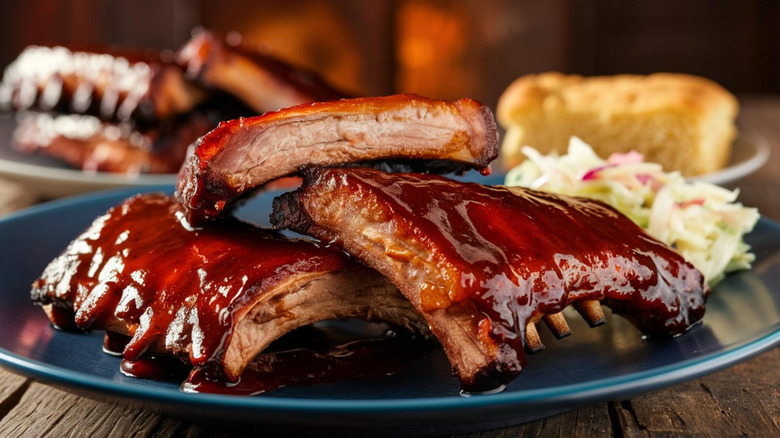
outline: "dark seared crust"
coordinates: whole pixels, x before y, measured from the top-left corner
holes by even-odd
[[[273,199],[270,221],[273,226],[280,229],[289,229],[302,234],[313,235],[317,235],[309,231],[315,226],[310,216],[301,204],[301,199],[296,192],[287,192]],[[328,231],[320,228],[318,233],[325,233]]]
[[[369,265],[386,267],[382,271],[399,289],[414,306],[426,319],[433,333],[441,343],[463,388],[472,392],[481,392],[493,389],[513,379],[522,369],[522,364],[516,355],[506,354],[499,350],[492,351],[479,341],[477,323],[479,319],[474,317],[477,311],[468,301],[458,303],[447,308],[428,312],[422,310],[418,280],[407,278],[404,269],[397,269],[382,256],[370,250],[349,245],[348,251]],[[299,191],[285,193],[274,199],[271,221],[274,227],[317,237],[323,241],[343,243],[344,235],[338,234],[334,229],[315,224],[303,203]],[[304,181],[311,181],[316,175],[306,172]],[[331,200],[321,199],[326,203]]]
[[[480,105],[475,106],[473,101],[469,99],[461,99],[454,102],[464,114],[475,114],[469,118],[473,120],[472,124],[473,130],[471,134],[472,138],[483,138],[488,140],[483,147],[488,154],[491,149],[495,149],[496,155],[498,154],[498,144],[497,146],[498,133],[494,115],[488,107]],[[489,142],[492,139],[496,139],[496,144],[491,146]],[[477,121],[481,118],[481,122]]]
[[[177,185],[177,197],[183,206],[191,223],[198,224],[217,217],[234,199],[274,179],[293,174],[306,167],[335,166],[359,162],[403,159],[448,161],[485,171],[498,153],[498,140],[495,122],[489,109],[474,100],[464,99],[453,102],[435,100],[413,95],[397,95],[384,97],[350,99],[301,105],[261,116],[225,122],[199,140],[194,151],[181,170]]]

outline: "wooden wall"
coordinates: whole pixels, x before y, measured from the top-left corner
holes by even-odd
[[[436,97],[451,98],[468,95],[493,105],[501,92],[517,75],[548,70],[585,74],[646,73],[657,71],[678,71],[708,76],[736,93],[780,93],[780,2],[769,0],[413,0],[346,0],[323,2],[311,0],[0,0],[0,67],[6,65],[28,44],[98,43],[173,49],[184,43],[195,25],[223,32],[238,31],[257,44],[269,47],[281,58],[320,71],[334,83],[360,94],[385,94],[393,92],[415,92]]]

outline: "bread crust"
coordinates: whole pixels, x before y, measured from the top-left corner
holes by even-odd
[[[517,164],[520,146],[528,145],[544,151],[565,151],[565,145],[518,143],[551,138],[549,132],[570,129],[570,133],[557,133],[556,138],[567,138],[576,134],[592,145],[597,152],[603,154],[640,148],[648,160],[663,158],[672,148],[686,156],[685,160],[661,162],[667,170],[677,170],[689,175],[711,172],[725,166],[736,131],[734,120],[738,111],[738,100],[723,87],[709,79],[685,74],[665,73],[587,77],[550,72],[520,77],[508,87],[499,100],[497,114],[498,122],[513,133],[507,135],[502,153],[509,164]],[[665,116],[669,121],[662,124],[672,132],[657,132],[659,123],[649,122]],[[567,122],[574,127],[566,127],[565,117],[570,117],[580,123]],[[536,135],[535,131],[549,130],[546,135]],[[631,144],[599,144],[619,141]],[[692,159],[696,161],[689,166],[684,163]],[[577,128],[583,122],[590,127]],[[657,144],[652,144],[651,138],[658,138]],[[679,148],[694,149],[680,152]],[[630,135],[626,134],[627,130],[635,131]]]

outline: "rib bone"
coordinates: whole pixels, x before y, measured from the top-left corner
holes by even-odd
[[[571,330],[568,325],[561,311],[554,314],[546,314],[541,318],[556,337],[557,339],[561,339],[571,335]]]
[[[600,304],[597,300],[585,300],[573,303],[573,306],[588,324],[592,327],[596,327],[606,323],[606,319]]]
[[[530,322],[526,327],[526,333],[525,338],[526,342],[525,347],[529,352],[534,353],[544,350],[546,347],[542,343],[535,324]]]

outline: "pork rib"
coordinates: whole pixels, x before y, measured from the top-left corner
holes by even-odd
[[[0,110],[33,110],[70,112],[78,114],[93,114],[105,120],[138,120],[154,122],[171,118],[193,109],[207,98],[208,92],[200,86],[185,79],[183,69],[173,61],[172,55],[167,61],[161,53],[150,51],[135,52],[110,50],[82,51],[59,47],[29,46],[6,68],[0,88]]]
[[[135,360],[147,351],[173,354],[198,367],[213,367],[229,381],[235,381],[249,362],[275,339],[297,327],[322,320],[355,317],[389,322],[419,332],[427,332],[427,324],[402,295],[378,273],[352,261],[340,251],[321,247],[306,241],[286,239],[274,232],[265,231],[233,219],[220,220],[201,230],[186,229],[180,222],[181,210],[172,198],[159,194],[132,197],[99,218],[45,269],[40,279],[34,283],[31,295],[34,301],[43,306],[53,323],[64,328],[98,329],[133,336],[123,351],[126,359]]]
[[[348,97],[347,94],[332,87],[314,73],[295,68],[277,59],[245,46],[228,44],[208,31],[199,31],[177,54],[177,59],[185,68],[188,76],[198,81],[205,87],[224,91],[240,99],[259,114],[309,102],[331,100]]]
[[[551,326],[560,325],[560,313],[568,304],[600,301],[625,317],[647,335],[678,335],[702,318],[708,289],[704,284],[703,275],[667,246],[653,239],[619,212],[597,201],[559,196],[517,188],[490,187],[457,182],[433,175],[389,174],[372,169],[330,169],[307,170],[302,188],[275,199],[272,223],[340,245],[348,252],[387,276],[427,319],[466,390],[485,390],[511,381],[525,366],[524,348],[538,349],[533,323],[545,317]],[[581,307],[585,314],[593,310],[588,304]]]
[[[200,139],[180,171],[177,187],[177,196],[192,223],[196,224],[216,217],[235,199],[271,180],[298,172],[302,168],[313,166],[328,166],[379,160],[406,159],[445,160],[480,169],[489,169],[489,164],[497,155],[497,133],[494,119],[489,109],[474,100],[464,99],[453,102],[434,100],[412,95],[398,95],[386,97],[349,99],[302,105],[257,117],[234,120],[224,123]]]

